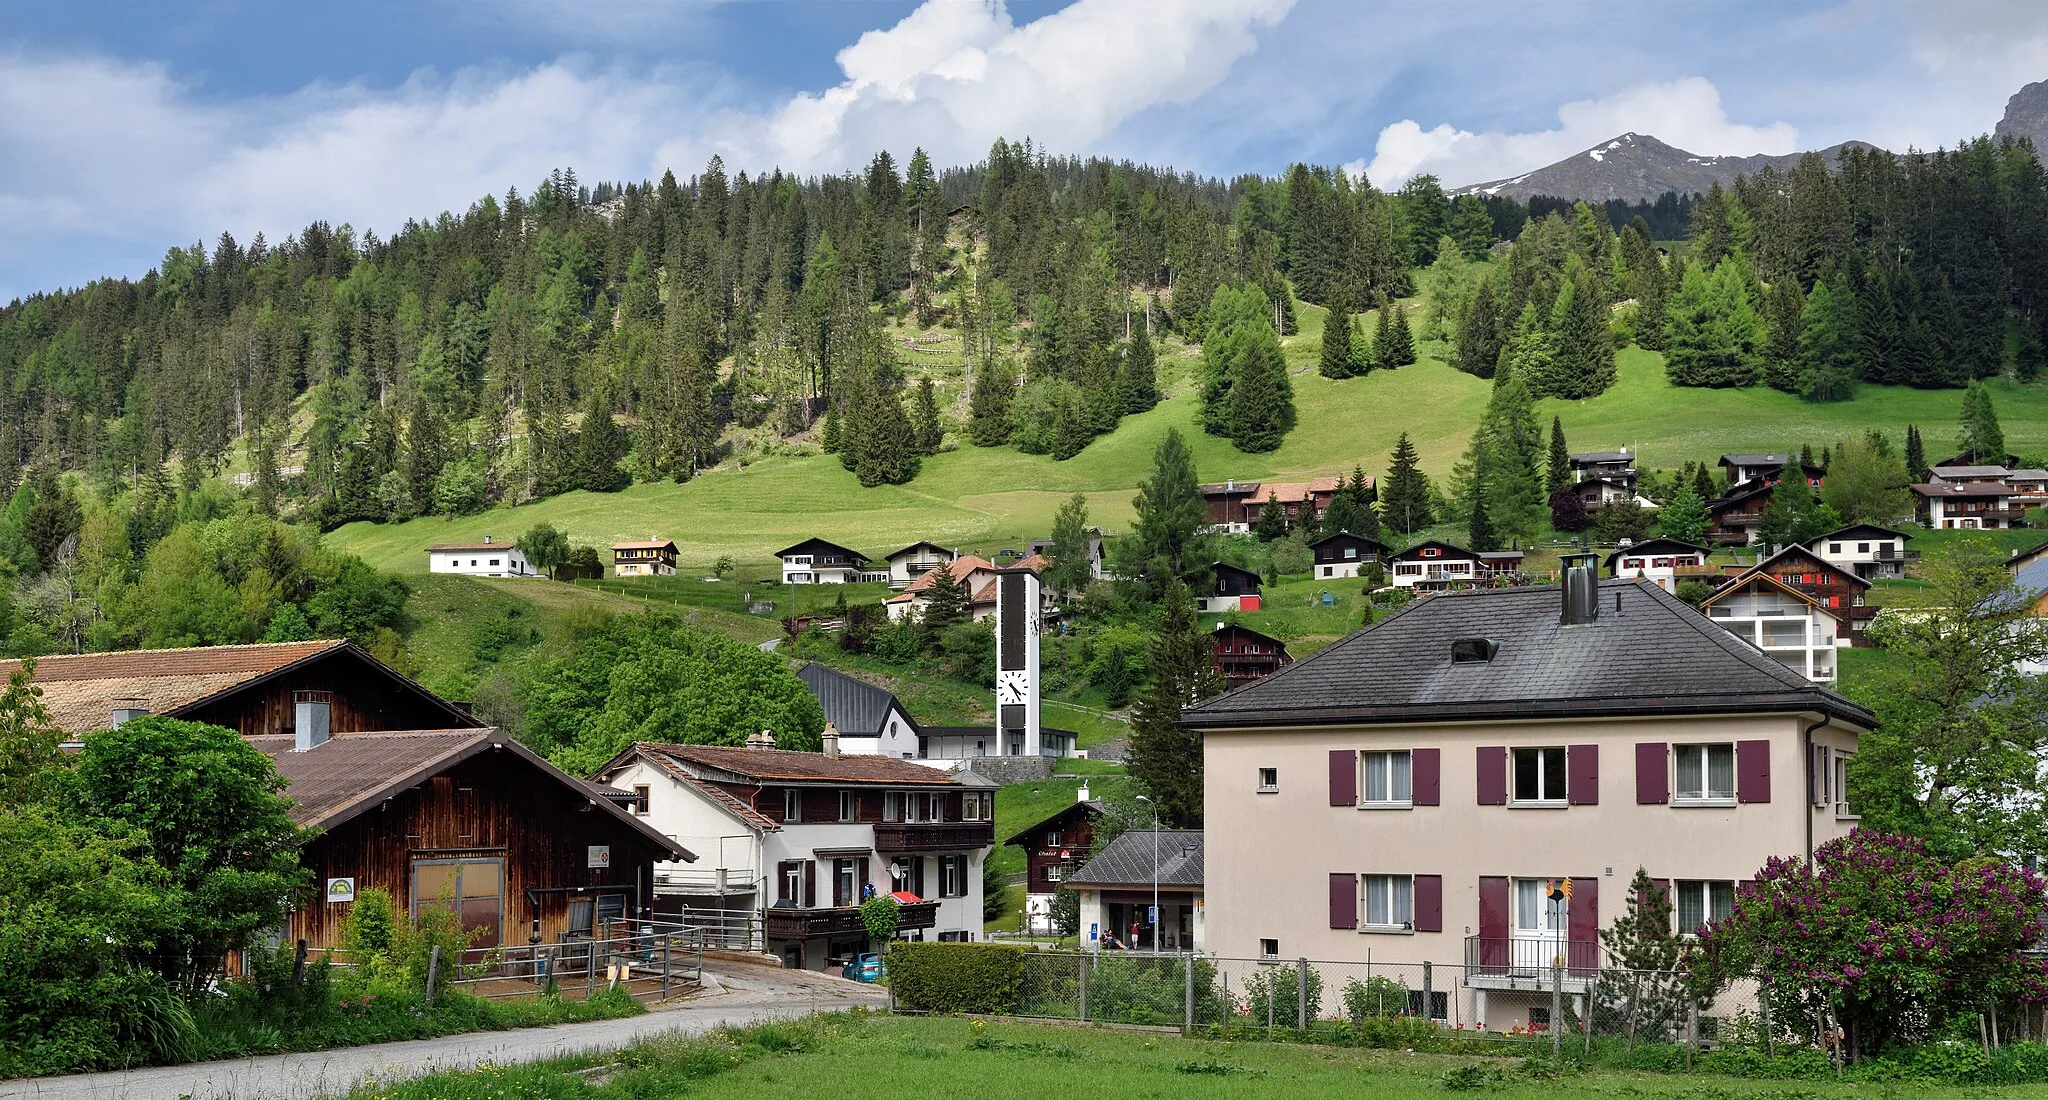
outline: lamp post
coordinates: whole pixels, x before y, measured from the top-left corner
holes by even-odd
[[[1153,846],[1152,905],[1148,915],[1148,928],[1152,953],[1157,954],[1159,950],[1159,819],[1156,803],[1146,796],[1138,795],[1136,799],[1147,804],[1152,809],[1153,821],[1152,826]]]

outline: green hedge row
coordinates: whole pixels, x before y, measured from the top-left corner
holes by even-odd
[[[1015,946],[1002,944],[898,941],[890,945],[886,959],[888,979],[896,1004],[905,1010],[938,1013],[963,1012],[1005,1014],[1015,1011],[1024,977],[1025,951]]]

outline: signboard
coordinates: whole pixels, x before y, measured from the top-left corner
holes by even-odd
[[[1147,923],[1155,926],[1158,922],[1158,906],[1147,906]]]
[[[1096,922],[1091,922],[1089,926],[1088,939],[1091,943],[1100,940],[1100,925]]]
[[[326,879],[325,895],[327,901],[335,903],[353,902],[356,896],[355,879],[351,876]]]
[[[611,864],[611,854],[609,845],[590,845],[587,849],[587,867],[595,869],[609,868]]]

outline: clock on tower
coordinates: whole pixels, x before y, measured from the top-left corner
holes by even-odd
[[[1005,705],[1021,705],[1025,703],[1029,693],[1029,673],[1022,670],[1000,672],[997,682],[998,703]]]

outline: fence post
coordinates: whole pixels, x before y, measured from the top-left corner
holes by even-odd
[[[1306,1031],[1307,1023],[1307,1006],[1308,960],[1304,957],[1299,957],[1297,963],[1297,1028]]]
[[[1423,1019],[1428,1020],[1434,1020],[1433,1009],[1433,963],[1426,960],[1423,964],[1422,998],[1423,1002]]]
[[[304,969],[308,954],[308,944],[306,939],[301,938],[296,941],[294,961],[291,983],[295,987],[302,985]]]
[[[1195,977],[1194,973],[1195,957],[1193,951],[1185,955],[1185,994],[1184,1035],[1191,1035],[1195,1020]]]
[[[426,1003],[431,1006],[435,999],[436,983],[438,975],[438,965],[440,954],[440,945],[436,944],[431,949],[426,984]]]
[[[673,951],[673,932],[663,935],[662,990],[662,996],[664,1001],[670,998]]]
[[[1089,957],[1085,954],[1078,954],[1077,959],[1079,970],[1078,993],[1078,1013],[1079,1021],[1085,1023],[1088,1018]]]
[[[1770,986],[1768,976],[1759,981],[1759,1015],[1766,1045],[1767,1057],[1775,1058],[1774,1043],[1770,1012]]]
[[[595,964],[597,949],[594,941],[586,945],[586,966],[585,1001],[589,1000],[593,992]]]
[[[1554,962],[1552,969],[1552,990],[1550,1020],[1550,1030],[1553,1043],[1553,1056],[1561,1055],[1563,999],[1562,992],[1562,983],[1564,968],[1562,964]]]

